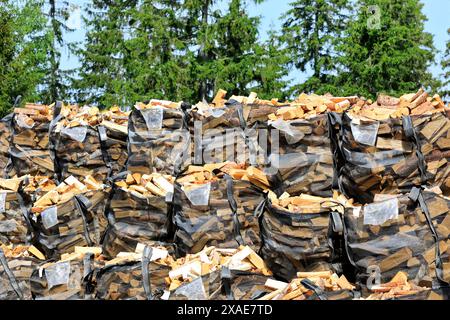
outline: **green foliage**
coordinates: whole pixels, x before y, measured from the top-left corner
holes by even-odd
[[[45,27],[45,18],[40,10],[42,3],[41,1],[28,1],[20,6],[14,1],[3,1],[0,6],[0,113],[2,116],[9,112],[13,104],[15,99],[18,95],[22,95],[22,101],[35,101],[39,100],[39,96],[37,88],[45,76],[45,66],[47,57],[48,41],[47,36],[41,32]]]
[[[448,100],[450,100],[450,38],[447,42],[446,47],[444,58],[442,62],[441,63],[442,68],[444,72],[443,75],[444,80],[442,88],[443,88],[441,95]],[[450,27],[447,31],[450,36]]]
[[[312,75],[303,83],[295,83],[291,89],[291,93],[298,94],[305,91],[308,92],[325,93],[333,90],[334,74],[336,59],[335,45],[346,25],[347,21],[346,13],[348,12],[349,4],[349,0],[296,0],[290,4],[290,9],[283,17],[282,35],[281,39],[285,45],[291,59],[286,67],[293,67],[302,72],[312,70]]]
[[[419,0],[359,0],[355,19],[350,22],[341,43],[338,48],[341,55],[339,78],[337,84],[341,94],[357,94],[373,98],[379,92],[395,95],[415,91],[422,86],[430,87],[435,83],[428,69],[434,59],[435,50],[432,35],[424,31],[424,23],[427,19],[422,12],[423,6]]]
[[[63,70],[60,68],[61,50],[65,44],[63,37],[63,32],[74,31],[68,27],[66,22],[69,17],[69,5],[68,1],[52,0],[47,0],[46,3],[41,7],[46,13],[48,21],[44,30],[46,39],[49,45],[47,53],[48,57],[46,63],[46,76],[42,81],[40,93],[42,102],[50,104],[51,103],[66,98],[67,92],[70,82],[71,71]]]

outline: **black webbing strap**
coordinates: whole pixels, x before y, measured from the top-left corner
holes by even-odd
[[[148,246],[145,246],[142,256],[142,279],[144,290],[148,301],[149,300],[153,300],[154,298],[151,289],[150,272],[149,267],[150,261],[152,254],[152,248]]]
[[[83,278],[85,278],[91,273],[93,269],[93,265],[94,255],[93,253],[85,253],[83,257]]]
[[[231,209],[233,213],[233,229],[235,238],[239,245],[244,245],[244,241],[241,234],[241,227],[238,216],[237,208],[237,204],[233,194],[233,181],[232,177],[228,175],[224,175],[224,178],[226,182],[227,194],[228,201]]]
[[[97,127],[97,130],[100,142],[102,155],[103,159],[104,162],[109,171],[107,176],[110,176],[112,172],[112,168],[111,161],[109,156],[107,143],[108,139],[107,132],[105,127],[101,125]]]
[[[402,123],[403,129],[407,138],[412,140],[416,147],[416,153],[418,160],[418,168],[420,173],[421,179],[421,185],[425,185],[427,181],[426,172],[426,167],[425,160],[424,156],[421,151],[421,146],[419,141],[417,137],[417,135],[410,116],[403,116],[402,119]]]
[[[12,287],[15,292],[21,301],[23,298],[23,294],[20,288],[14,275],[11,271],[8,265],[8,263],[4,254],[3,250],[0,247],[0,262],[2,265],[10,281]]]
[[[437,231],[436,230],[431,218],[428,207],[424,199],[422,190],[418,188],[413,188],[409,194],[409,198],[413,201],[418,203],[426,218],[426,219],[435,241],[435,257],[436,271],[436,275],[438,279],[441,283],[450,284],[444,280],[443,269],[443,264],[441,259],[441,255],[439,245],[440,239]]]
[[[336,125],[339,125],[340,128],[342,127],[342,119],[340,115],[334,112],[329,112],[331,113],[327,113],[327,118],[328,136],[330,140],[331,148],[333,155],[333,168],[332,189],[338,189],[338,173],[340,165],[341,155],[339,141],[339,135],[342,134],[342,129],[336,129]]]
[[[21,211],[28,228],[27,228],[29,233],[30,239],[26,239],[29,240],[33,239],[33,228],[31,222],[29,218],[29,212],[26,206],[23,198],[21,194],[20,193],[16,193],[16,194]]]
[[[235,300],[234,297],[233,293],[231,289],[231,285],[232,277],[231,272],[229,268],[224,266],[224,267],[221,268],[221,279],[222,285],[224,289],[226,296],[228,300]]]
[[[87,224],[85,213],[89,208],[89,204],[90,202],[85,196],[81,195],[77,195],[73,198],[75,198],[75,202],[76,206],[79,211],[80,212],[83,223],[83,231],[85,239],[88,245],[92,247],[93,243],[90,237],[89,232],[89,228]],[[87,200],[88,202],[85,201]]]
[[[302,282],[301,283],[305,288],[313,291],[319,299],[320,300],[327,300],[327,299],[324,295],[323,291],[310,280],[308,279],[304,279],[300,281]]]
[[[54,175],[60,183],[62,180],[62,173],[60,165],[58,159],[56,149],[57,142],[55,140],[58,136],[54,130],[58,122],[62,119],[62,115],[60,114],[62,107],[63,103],[61,101],[57,101],[54,107],[54,114],[53,118],[50,123],[49,128],[49,144],[48,146],[50,157],[53,161],[55,173]]]

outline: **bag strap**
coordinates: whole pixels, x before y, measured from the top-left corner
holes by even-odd
[[[145,293],[146,294],[147,300],[154,300],[154,297],[151,290],[150,271],[149,269],[150,259],[152,255],[152,248],[148,246],[145,246],[142,256],[142,280]]]
[[[403,116],[402,119],[402,124],[405,134],[406,137],[412,140],[416,147],[416,153],[418,160],[418,167],[421,179],[421,185],[425,185],[427,181],[426,170],[425,158],[421,151],[421,145],[417,137],[416,131],[412,122],[411,116],[407,115],[409,116]]]
[[[4,254],[3,250],[0,247],[0,262],[2,265],[10,281],[12,287],[15,292],[21,301],[24,298],[22,290],[20,288],[14,275],[11,271],[8,265],[8,263]]]
[[[105,164],[108,169],[108,178],[112,173],[112,166],[110,158],[107,150],[108,150],[107,144],[108,138],[107,132],[105,127],[101,125],[97,127],[97,130],[100,142],[103,160]]]
[[[227,267],[222,267],[221,270],[221,281],[226,295],[228,300],[235,300],[231,287],[232,277],[230,269]]]
[[[89,246],[93,246],[93,242],[89,234],[89,228],[87,224],[85,213],[85,212],[90,206],[90,201],[83,195],[77,195],[73,198],[75,198],[75,202],[77,207],[80,211],[83,223],[83,231],[85,239]]]
[[[327,299],[324,295],[323,291],[310,280],[308,279],[303,279],[302,281],[301,279],[301,284],[306,288],[313,291],[319,299],[320,300],[327,300]]]
[[[238,216],[237,209],[237,204],[235,198],[234,200],[233,191],[233,181],[232,177],[228,175],[224,175],[224,178],[226,182],[227,194],[228,201],[231,209],[233,213],[233,229],[235,238],[239,245],[244,245],[244,241],[241,234],[241,227]]]

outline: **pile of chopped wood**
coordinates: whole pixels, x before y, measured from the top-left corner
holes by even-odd
[[[59,120],[51,129],[50,134],[54,145],[52,147],[54,154],[55,163],[58,169],[59,179],[61,181],[73,175],[80,179],[86,176],[93,176],[96,180],[103,181],[111,174],[111,169],[109,165],[108,156],[106,150],[102,145],[107,139],[106,134],[100,134],[98,127],[102,120],[100,112],[97,107],[86,107],[68,106],[64,105],[61,109],[60,113]]]
[[[372,293],[364,300],[385,300],[396,299],[401,298],[405,296],[415,296],[423,292],[429,291],[432,289],[424,287],[421,287],[411,282],[408,282],[408,277],[406,273],[400,271],[388,282],[377,285],[373,285],[370,289]]]
[[[340,278],[337,274],[330,271],[320,271],[316,272],[298,272],[297,277],[293,279],[288,283],[283,282],[270,279],[266,282],[265,287],[273,291],[257,300],[343,300],[352,299],[353,297],[351,293],[356,287],[349,282],[343,274]]]
[[[39,263],[39,259],[43,260],[46,258],[34,247],[20,245],[14,246],[11,245],[7,246],[0,243],[0,300],[31,300],[32,296],[30,283],[30,279],[34,271]]]
[[[101,248],[95,247],[79,247],[75,246],[74,252],[63,254],[60,260],[55,262],[48,262],[40,265],[33,273],[30,278],[31,290],[33,296],[35,300],[78,300],[83,299],[87,300],[92,298],[91,292],[87,292],[89,285],[87,276],[97,268],[101,268],[104,264],[101,257]]]
[[[261,254],[272,271],[279,277],[288,280],[295,276],[296,272],[303,271],[334,270],[332,264],[338,257],[338,253],[334,248],[338,246],[334,238],[340,238],[339,231],[333,229],[333,211],[339,219],[339,211],[343,206],[338,199],[317,197],[303,194],[292,198],[287,192],[278,197],[273,192],[269,191],[269,202],[266,206],[261,220],[261,232],[263,239]]]
[[[31,232],[30,223],[28,217],[28,208],[20,191],[22,183],[24,178],[15,178],[11,179],[0,179],[0,243],[7,243],[22,244],[29,243],[31,236]]]
[[[446,107],[438,94],[431,97],[422,88],[416,93],[406,94],[398,98],[380,94],[375,102],[368,100],[354,107],[349,111],[349,115],[363,120],[367,119],[381,121],[389,119],[397,119],[403,116],[413,115],[420,115],[441,112],[445,111]]]
[[[53,175],[55,171],[53,162],[48,148],[49,142],[49,130],[50,124],[53,118],[53,105],[40,105],[27,103],[24,108],[15,108],[13,120],[13,135],[9,151],[14,169],[16,174],[20,175],[26,175],[28,174],[35,175],[39,174],[44,175]]]
[[[427,214],[419,204],[415,203],[407,196],[380,196],[375,202],[361,206],[346,209],[344,216],[345,234],[348,256],[354,266],[358,282],[364,287],[368,279],[374,271],[379,275],[382,282],[386,282],[400,271],[404,271],[410,279],[413,279],[415,283],[427,283],[429,287],[436,278],[434,263],[438,253],[435,239],[433,235],[434,232],[427,221]],[[434,214],[442,209],[438,201],[436,207],[431,204],[425,209]],[[439,251],[444,253],[447,249],[446,242],[440,244]],[[414,197],[412,192],[410,197]]]
[[[72,175],[56,187],[37,199],[34,203],[31,212],[34,216],[32,220],[33,228],[36,234],[36,244],[49,256],[60,257],[63,253],[71,252],[75,246],[98,246],[108,225],[104,214],[110,188],[98,182],[90,176],[85,177],[82,183]]]
[[[174,198],[174,220],[176,229],[175,240],[182,253],[197,253],[206,245],[231,248],[241,245],[248,245],[258,252],[261,241],[259,234],[259,227],[257,210],[261,209],[260,205],[264,199],[263,190],[270,186],[266,176],[259,170],[253,167],[227,162],[202,166],[190,166],[187,171],[176,180]]]
[[[172,268],[166,280],[169,287],[169,291],[173,291],[182,285],[191,282],[195,279],[225,267],[231,270],[236,270],[262,274],[268,276],[272,274],[261,257],[257,254],[248,246],[242,246],[236,249],[222,248],[212,247],[206,247],[201,251],[195,254],[189,254],[182,258],[180,258],[171,264]]]
[[[115,180],[114,185],[113,193],[107,209],[107,215],[110,222],[109,227],[103,240],[103,247],[106,254],[111,257],[122,251],[133,251],[137,243],[148,243],[148,241],[166,240],[171,230],[171,215],[170,204],[174,189],[174,177],[155,173],[151,174],[129,173],[125,177]]]
[[[190,153],[190,137],[183,129],[187,129],[186,124],[186,116],[182,108],[182,103],[176,103],[168,101],[156,100],[151,100],[148,104],[140,103],[136,104],[135,108],[130,114],[128,135],[129,133],[128,148],[129,152],[127,164],[127,170],[131,172],[148,173],[157,172],[162,174],[175,175],[182,170],[184,170],[185,162],[190,161],[189,157]]]

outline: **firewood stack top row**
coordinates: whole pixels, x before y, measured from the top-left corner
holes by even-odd
[[[137,103],[130,112],[115,106],[103,111],[93,107],[56,103],[48,106],[28,103],[0,121],[0,164],[4,172],[0,185],[0,299],[106,299],[110,300],[149,299],[173,300],[182,299],[321,300],[449,299],[450,277],[450,109],[438,95],[430,95],[422,89],[398,98],[380,94],[375,101],[356,96],[339,97],[302,94],[293,101],[265,100],[252,93],[248,96],[227,96],[227,92],[220,89],[211,103],[200,102],[195,105],[156,99]]]

